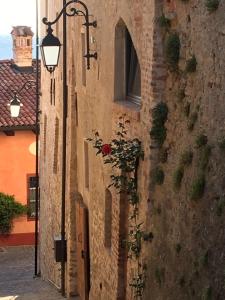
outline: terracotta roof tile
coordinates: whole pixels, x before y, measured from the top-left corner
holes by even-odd
[[[12,60],[0,60],[0,129],[20,126],[31,126],[35,125],[35,118],[36,96],[36,91],[35,87],[27,89],[25,88],[20,92],[19,99],[23,105],[21,108],[19,117],[15,118],[11,117],[9,108],[8,104],[12,98],[13,94],[13,91],[18,91],[23,85],[23,84],[29,80],[36,80],[36,63],[37,62],[33,61],[33,68],[26,68],[20,69],[15,67]]]

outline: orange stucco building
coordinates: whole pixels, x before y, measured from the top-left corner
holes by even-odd
[[[0,145],[1,143],[0,152],[0,191],[7,194],[14,195],[16,200],[21,203],[29,206],[29,194],[29,180],[30,176],[34,176],[35,170],[35,134],[31,131],[16,131],[13,136],[7,136],[4,132],[0,132]],[[15,219],[13,222],[13,228],[11,234],[8,236],[0,236],[0,246],[7,245],[15,245],[34,244],[34,219],[26,215]]]
[[[0,235],[0,246],[28,245],[34,244],[35,218],[35,187],[36,183],[35,170],[35,164],[36,160],[35,151],[35,127],[35,118],[36,92],[35,88],[28,88],[21,89],[27,81],[36,81],[36,62],[32,60],[32,38],[33,34],[30,28],[25,26],[18,26],[13,28],[12,32],[13,46],[13,60],[1,60],[0,63],[0,153],[0,192],[15,196],[16,201],[28,206],[28,214],[17,218],[13,220],[13,227],[11,233],[5,236]],[[20,113],[18,117],[11,117],[9,107],[9,103],[12,98],[14,93],[20,91],[18,97],[23,105],[20,109]]]

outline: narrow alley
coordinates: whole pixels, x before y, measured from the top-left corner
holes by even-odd
[[[33,278],[34,268],[33,264],[34,262],[34,252],[33,247],[29,246],[21,246],[19,247],[10,247],[0,248],[0,299],[3,300],[45,300],[57,300],[64,299],[56,289],[49,283],[45,282],[39,278]]]
[[[0,292],[0,300],[122,300],[225,300],[225,0],[12,0],[8,1],[0,0]]]

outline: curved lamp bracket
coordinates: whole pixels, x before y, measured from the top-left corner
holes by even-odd
[[[76,0],[71,0],[66,3],[56,18],[56,19],[50,22],[46,17],[42,19],[43,23],[48,26],[47,31],[48,34],[53,32],[52,28],[52,24],[53,25],[58,22],[58,21],[64,13],[69,17],[76,16],[83,16],[85,19],[85,23],[81,24],[86,27],[86,53],[84,56],[87,60],[87,69],[90,69],[90,59],[92,58],[97,59],[97,52],[93,53],[90,53],[90,28],[91,26],[95,28],[97,27],[97,21],[90,22],[89,19],[89,12],[87,6],[82,1]],[[83,10],[78,9],[74,7],[69,8],[70,4],[71,6],[73,4],[77,4],[82,6]]]

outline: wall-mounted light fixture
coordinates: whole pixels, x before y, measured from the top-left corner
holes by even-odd
[[[44,65],[51,74],[55,69],[58,65],[61,43],[57,36],[53,36],[53,30],[51,26],[56,23],[57,23],[63,14],[69,17],[76,16],[82,16],[85,18],[85,22],[83,25],[86,29],[86,53],[84,56],[87,60],[87,69],[90,69],[90,58],[97,59],[97,52],[90,53],[90,38],[89,29],[91,26],[95,28],[97,27],[97,21],[89,22],[89,12],[87,6],[81,1],[75,0],[71,0],[65,4],[61,11],[55,20],[51,22],[46,18],[43,18],[43,23],[48,26],[47,29],[47,35],[43,39],[41,45],[41,52]],[[82,10],[73,7],[67,12],[67,7],[73,4],[78,4],[84,9]]]
[[[36,87],[36,84],[34,80],[27,80],[23,85],[18,91],[14,91],[14,95],[9,104],[7,105],[10,107],[10,111],[11,117],[18,117],[20,113],[20,109],[23,105],[19,99],[19,95],[21,91],[25,88],[34,87]]]
[[[11,117],[18,117],[19,115],[21,106],[23,106],[23,105],[19,99],[17,93],[14,93],[13,99],[11,100],[9,104]]]
[[[53,30],[52,30],[51,26],[48,26],[47,33],[46,37],[42,40],[41,48],[41,52],[44,65],[50,73],[54,72],[55,69],[58,65],[60,51],[61,45],[59,39],[52,34]]]

